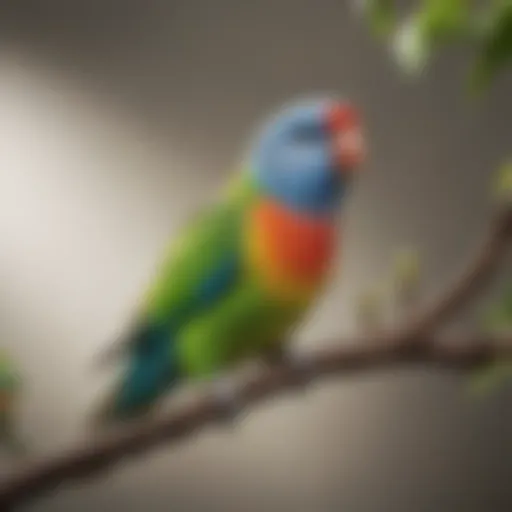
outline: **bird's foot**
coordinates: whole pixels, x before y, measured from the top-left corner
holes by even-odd
[[[287,357],[285,360],[287,365],[292,371],[292,386],[297,389],[303,392],[305,391],[310,383],[313,376],[313,369],[308,358],[303,355],[295,353],[288,353]]]
[[[281,347],[272,353],[267,360],[270,364],[270,366],[280,365],[290,371],[291,377],[291,386],[304,392],[312,377],[313,369],[308,358],[294,351]]]
[[[211,386],[209,393],[212,398],[221,411],[221,421],[231,425],[233,424],[243,408],[235,381],[231,378],[227,377],[217,377],[210,382]]]

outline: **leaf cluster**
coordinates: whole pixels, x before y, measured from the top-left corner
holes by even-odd
[[[477,94],[487,90],[497,77],[507,70],[512,62],[512,0],[488,0],[484,2],[473,0],[423,0],[414,2],[412,8],[404,15],[398,7],[396,0],[356,0],[360,11],[367,21],[373,34],[389,46],[398,65],[409,75],[417,76],[423,72],[436,54],[444,48],[455,45],[469,47],[473,58],[473,62],[468,78],[468,84],[471,91]]]

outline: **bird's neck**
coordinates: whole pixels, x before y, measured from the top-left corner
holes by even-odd
[[[241,206],[249,206],[255,202],[273,203],[284,213],[290,218],[295,218],[300,223],[321,225],[320,224],[332,225],[337,223],[337,210],[330,210],[315,212],[307,211],[296,206],[286,203],[259,184],[255,178],[254,174],[245,169],[243,171],[236,174],[229,182],[226,190],[226,194],[230,202],[234,203]]]

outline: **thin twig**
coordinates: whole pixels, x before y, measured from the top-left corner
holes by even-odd
[[[390,333],[374,337],[368,342],[352,344],[349,348],[344,344],[306,356],[309,378],[316,381],[323,377],[388,368],[398,365],[422,364],[454,371],[466,371],[495,360],[512,359],[512,341],[497,343],[493,340],[481,338],[455,344],[442,342],[431,335],[432,331],[457,311],[489,280],[505,253],[512,236],[512,208],[507,208],[497,217],[481,250],[458,280],[435,301],[409,322]],[[127,457],[147,452],[166,442],[176,442],[201,428],[224,418],[224,411],[220,403],[211,398],[203,398],[178,411],[173,411],[167,416],[138,425],[128,426],[101,440],[90,443],[55,457],[49,457],[7,478],[0,486],[0,511],[11,510],[53,490],[65,482],[83,480],[97,475]],[[288,366],[279,366],[262,372],[241,385],[237,393],[238,402],[246,408],[289,389],[298,379],[297,370]]]
[[[512,238],[512,206],[506,205],[498,210],[489,230],[487,237],[477,254],[454,284],[441,293],[439,297],[433,301],[429,307],[419,311],[398,333],[400,338],[405,341],[410,337],[414,338],[431,332],[444,322],[450,318],[466,305],[468,300],[474,297],[483,289],[495,272],[506,255]]]
[[[164,443],[176,442],[203,427],[224,420],[224,409],[215,399],[206,397],[172,413],[168,416],[137,426],[120,430],[112,436],[57,457],[44,460],[6,481],[0,491],[0,510],[7,510],[15,505],[25,504],[43,494],[55,489],[65,481],[85,479],[98,475],[123,459],[146,452]],[[467,371],[496,360],[512,359],[512,340],[494,345],[491,339],[467,340],[463,343],[437,343],[431,340],[416,351],[402,350],[398,347],[387,346],[376,339],[372,347],[334,348],[316,352],[308,358],[311,382],[336,375],[347,375],[355,372],[372,371],[404,365],[428,365],[433,368],[446,369],[453,371]],[[296,369],[288,366],[278,366],[268,370],[263,370],[240,387],[237,397],[239,403],[247,408],[294,387],[300,378]]]

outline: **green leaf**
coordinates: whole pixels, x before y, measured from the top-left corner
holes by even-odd
[[[472,0],[428,0],[423,3],[423,7],[419,12],[419,22],[425,37],[429,39],[432,43],[437,44],[448,42],[467,34],[471,23],[472,15]]]
[[[470,379],[470,390],[473,395],[479,397],[486,396],[500,388],[507,381],[512,378],[512,363],[509,361],[501,361],[489,365],[480,370],[476,371]]]
[[[497,75],[503,71],[508,65],[512,63],[512,0],[501,0],[494,2],[489,14],[488,20],[482,30],[480,45],[477,58],[471,73],[470,80],[470,90],[475,93],[481,93],[488,88]]]
[[[22,384],[22,380],[20,375],[16,371],[11,360],[5,351],[0,351],[0,389],[7,391],[15,391],[20,389]]]
[[[383,317],[383,288],[382,283],[374,287],[367,290],[359,296],[357,303],[357,319],[359,326],[366,330],[369,329],[374,328],[381,324]]]
[[[420,257],[418,251],[413,249],[402,249],[397,251],[394,258],[393,279],[394,289],[398,300],[401,305],[406,305],[416,300],[420,292],[421,270]]]
[[[501,386],[508,380],[512,378],[512,361],[496,361],[474,372],[470,378],[470,386],[473,395],[480,396],[487,395]],[[482,329],[486,334],[497,335],[503,334],[506,332],[512,332],[512,285],[509,285],[499,300],[484,312],[481,318],[481,323]]]
[[[481,321],[481,327],[484,333],[499,335],[511,331],[512,334],[512,287],[509,286],[499,300],[492,305],[482,314]]]
[[[365,17],[368,19],[373,34],[378,37],[388,36],[394,29],[396,21],[396,8],[394,0],[359,0],[358,4]]]
[[[502,310],[505,318],[509,325],[512,329],[512,283],[507,286],[502,297]]]
[[[500,307],[495,304],[492,308],[485,312],[481,320],[482,331],[486,333],[491,335],[498,334],[503,330],[507,323],[508,319]]]
[[[408,75],[415,76],[419,75],[424,69],[428,62],[432,52],[432,45],[424,33],[419,19],[415,16],[411,16],[401,24],[394,36],[392,43],[392,52],[398,64]]]
[[[395,253],[394,270],[396,279],[403,281],[414,283],[419,282],[420,270],[420,257],[418,251],[414,249],[401,249]]]
[[[495,196],[497,200],[502,201],[512,201],[512,161],[511,161],[504,164],[498,171],[495,176],[493,183],[493,191]]]
[[[474,31],[473,0],[425,0],[420,7],[410,15],[396,32],[394,43],[394,54],[400,66],[409,74],[417,75],[424,70],[432,56],[441,46],[458,41],[470,40]]]

